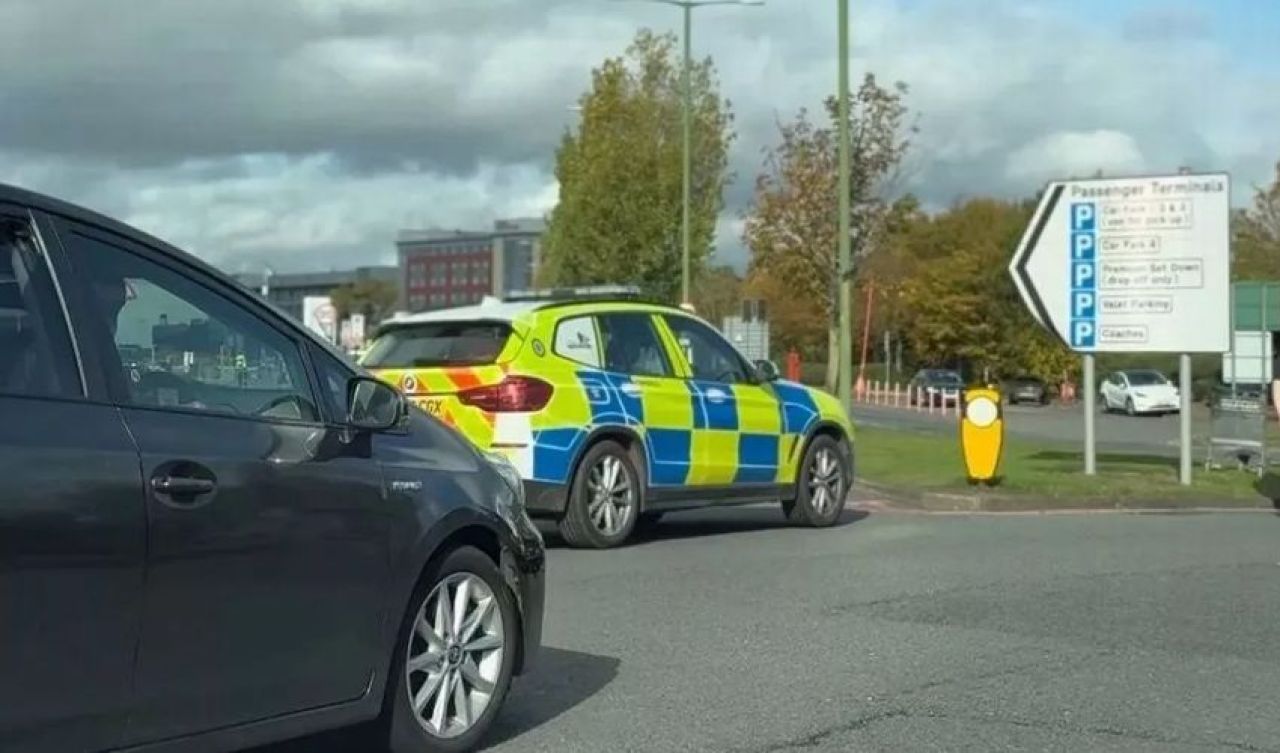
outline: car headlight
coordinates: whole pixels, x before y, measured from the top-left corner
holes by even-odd
[[[1147,397],[1146,393],[1141,391],[1134,391],[1133,396],[1137,398],[1144,399]]]
[[[501,478],[511,493],[508,501],[512,508],[511,512],[518,513],[524,511],[525,501],[524,483],[519,471],[504,454],[493,452],[485,452],[484,455]]]

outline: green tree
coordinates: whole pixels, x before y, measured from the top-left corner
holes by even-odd
[[[765,169],[756,180],[754,201],[746,217],[744,239],[752,253],[752,273],[776,276],[792,294],[820,302],[828,343],[827,389],[834,389],[837,370],[838,300],[840,272],[837,268],[838,225],[836,103],[833,97],[825,102],[829,125],[819,126],[802,110],[793,122],[780,124],[780,143],[766,152]],[[869,73],[851,98],[850,119],[851,145],[850,224],[852,255],[860,260],[881,241],[890,204],[887,200],[915,129],[907,123],[906,85],[901,83],[885,88]]]
[[[593,72],[591,89],[580,98],[581,118],[578,130],[566,133],[556,153],[556,174],[560,187],[559,203],[551,213],[539,278],[543,284],[566,285],[613,283],[639,284],[647,295],[672,302],[679,298],[682,249],[682,101],[681,68],[674,35],[641,30],[623,56],[609,59]],[[727,181],[727,149],[733,138],[730,104],[720,98],[715,68],[708,58],[692,66],[691,209],[691,272],[696,278],[711,250],[717,217],[723,205],[722,193]]]
[[[1276,166],[1276,175],[1271,187],[1257,187],[1252,207],[1237,211],[1232,218],[1232,228],[1234,259],[1233,277],[1244,280],[1280,280],[1280,161]]]
[[[698,314],[718,327],[725,316],[734,315],[741,311],[744,281],[732,267],[725,265],[720,265],[705,268],[695,277],[691,292],[691,300]]]
[[[398,298],[397,287],[392,283],[380,280],[360,280],[353,283],[338,287],[330,295],[331,301],[340,319],[344,319],[355,313],[363,314],[371,325],[386,318],[394,312]]]
[[[908,246],[914,269],[903,287],[905,329],[914,354],[924,365],[966,364],[977,377],[987,371],[994,379],[1028,373],[1056,382],[1075,365],[1071,353],[1029,316],[1007,271],[1008,260],[1035,208],[1031,202],[1013,203],[976,198],[918,225],[903,242]]]

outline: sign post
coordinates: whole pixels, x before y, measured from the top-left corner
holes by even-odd
[[[1230,346],[1229,176],[1219,173],[1050,182],[1010,263],[1011,276],[1033,317],[1084,358],[1085,472],[1095,472],[1095,353],[1175,353],[1180,355],[1181,447],[1180,480],[1189,485],[1191,478],[1190,404],[1191,392],[1190,353],[1225,353]]]

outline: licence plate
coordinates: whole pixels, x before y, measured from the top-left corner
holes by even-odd
[[[437,398],[435,399],[419,399],[415,400],[417,405],[430,415],[440,418],[443,414],[443,399]]]

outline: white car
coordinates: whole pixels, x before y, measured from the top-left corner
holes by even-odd
[[[1111,373],[1103,382],[1100,389],[1103,411],[1123,411],[1129,415],[1177,413],[1180,408],[1180,397],[1178,389],[1167,377],[1155,370],[1130,370]]]

